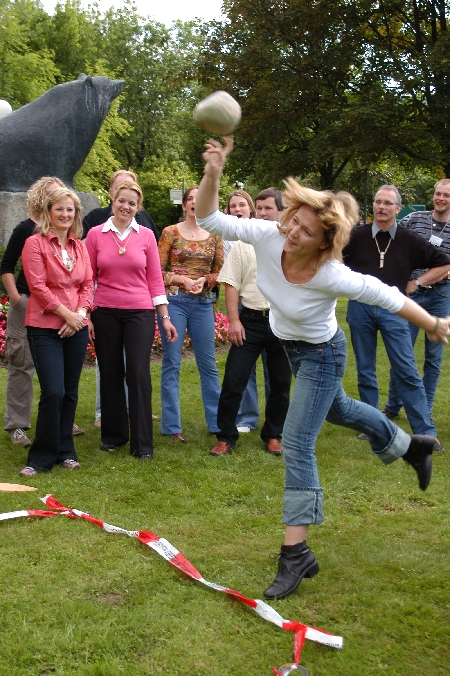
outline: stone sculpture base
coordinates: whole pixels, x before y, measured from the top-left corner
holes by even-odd
[[[27,196],[26,192],[0,192],[0,246],[6,246],[13,229],[21,221],[27,219],[26,206]],[[95,195],[83,192],[78,194],[82,205],[82,216],[90,212],[91,210],[100,206],[98,199]]]

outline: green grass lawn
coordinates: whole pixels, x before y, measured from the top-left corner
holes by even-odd
[[[272,667],[292,661],[293,635],[266,622],[241,603],[189,579],[135,539],[107,533],[84,521],[58,517],[50,519],[22,519],[0,522],[0,615],[1,619],[0,676],[75,675],[79,676],[210,675],[270,676]],[[271,604],[282,616],[344,636],[344,648],[340,651],[306,641],[301,662],[312,676],[411,676],[417,674],[439,676],[449,673],[450,647],[449,543],[450,539],[449,476],[450,433],[447,402],[450,395],[449,353],[447,348],[435,408],[439,438],[449,450],[434,455],[434,476],[426,493],[419,491],[415,472],[400,460],[387,468],[375,459],[367,442],[357,441],[355,433],[325,424],[318,441],[317,455],[325,499],[325,524],[310,531],[309,543],[320,563],[320,574],[302,583],[296,594]],[[72,472],[59,468],[26,481],[17,474],[26,462],[26,450],[11,445],[6,433],[1,434],[0,481],[29,483],[39,489],[33,493],[0,493],[0,512],[42,507],[39,497],[51,492],[60,501],[123,528],[149,530],[171,541],[209,581],[229,586],[252,598],[259,598],[275,574],[276,564],[269,554],[278,552],[284,532],[281,522],[283,461],[266,453],[257,431],[241,437],[234,454],[217,459],[208,454],[216,439],[206,431],[195,362],[186,360],[182,366],[182,415],[186,446],[163,437],[155,423],[155,459],[144,464],[129,456],[127,446],[112,454],[99,451],[99,430],[94,428],[95,370],[83,370],[76,421],[87,433],[75,441],[82,469]],[[388,365],[380,347],[379,374],[383,406],[387,397]],[[356,375],[351,353],[344,384],[348,393],[356,396]],[[159,364],[152,364],[155,412],[159,412]],[[7,371],[0,370],[0,388],[4,394]],[[217,356],[222,374],[226,355]],[[345,330],[343,302],[338,309]],[[410,430],[403,413],[399,424]],[[422,357],[422,341],[416,348]]]

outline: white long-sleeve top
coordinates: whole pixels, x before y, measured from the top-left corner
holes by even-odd
[[[279,231],[274,222],[257,219],[247,219],[226,215],[218,211],[205,218],[197,220],[198,224],[207,231],[219,235],[226,240],[239,240],[254,245],[257,261],[257,276],[256,283],[262,294],[270,303],[270,325],[275,335],[284,340],[302,340],[316,344],[328,341],[334,336],[338,327],[335,312],[337,297],[344,297],[373,305],[377,305],[391,312],[398,312],[404,305],[405,297],[397,288],[388,286],[374,277],[357,273],[335,260],[325,262],[311,280],[304,284],[294,284],[286,280],[282,270],[281,260],[285,238]]]

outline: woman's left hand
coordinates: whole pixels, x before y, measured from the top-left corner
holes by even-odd
[[[70,337],[74,335],[79,329],[75,330],[73,329],[66,323],[58,332],[58,333],[61,338]]]
[[[449,325],[450,327],[450,316],[443,318],[439,318],[437,321],[437,325],[439,324],[438,330],[433,332],[427,332],[426,334],[428,338],[431,342],[443,342],[444,344],[448,344],[448,336],[450,332]]]
[[[173,343],[177,340],[178,336],[177,330],[176,329],[170,321],[169,319],[166,319],[162,320],[164,330],[165,330],[166,334],[166,338],[168,342]]]

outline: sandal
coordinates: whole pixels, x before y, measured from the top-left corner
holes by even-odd
[[[25,476],[27,477],[31,477],[35,476],[38,472],[37,470],[29,466],[24,467],[19,473],[19,475]]]
[[[61,461],[61,466],[65,468],[70,470],[80,468],[81,466],[79,462],[74,459],[67,459],[62,462]]]

